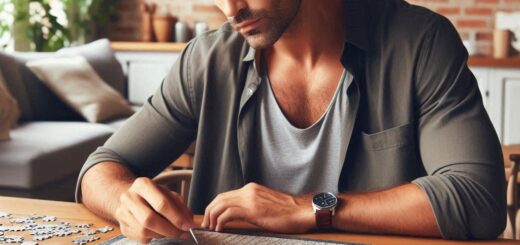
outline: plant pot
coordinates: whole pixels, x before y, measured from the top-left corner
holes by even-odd
[[[154,16],[153,19],[153,28],[155,36],[158,42],[167,42],[171,41],[173,27],[175,20],[173,17],[169,16]]]

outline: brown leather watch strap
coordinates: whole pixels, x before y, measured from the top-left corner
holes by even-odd
[[[317,210],[315,213],[316,223],[318,228],[321,229],[331,229],[332,227],[332,211],[330,210]]]

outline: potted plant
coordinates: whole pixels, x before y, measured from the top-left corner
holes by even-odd
[[[1,7],[0,12],[6,14],[12,15],[12,24],[5,20],[6,16],[0,17],[0,41],[9,33],[8,29],[14,41],[14,46],[15,50],[28,51],[26,50],[45,51],[54,51],[63,47],[83,43],[89,41],[98,31],[97,26],[106,25],[114,17],[116,0],[4,0],[0,0]],[[10,7],[10,11],[6,10]]]
[[[70,30],[70,38],[73,42],[82,43],[89,41],[94,36],[104,35],[106,27],[108,23],[115,20],[115,17],[117,0],[61,0],[64,2],[66,15],[69,22]]]

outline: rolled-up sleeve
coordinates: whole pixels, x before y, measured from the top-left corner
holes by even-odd
[[[125,166],[137,176],[154,177],[187,149],[196,136],[196,115],[193,103],[193,87],[190,79],[190,53],[193,47],[191,42],[178,59],[155,94],[149,98],[142,108],[126,121],[123,127],[113,134],[106,143],[90,155],[80,172],[76,188],[76,201],[81,202],[81,182],[84,175],[90,168],[101,162],[116,162]]]
[[[504,230],[506,219],[505,181],[502,155],[499,141],[483,105],[476,81],[467,66],[467,54],[457,33],[452,24],[446,19],[440,18],[431,32],[423,42],[416,70],[416,107],[418,122],[418,145],[423,163],[428,175],[414,181],[428,196],[442,236],[448,239],[494,239]]]

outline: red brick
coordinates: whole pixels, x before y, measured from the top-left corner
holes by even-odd
[[[465,13],[469,15],[486,15],[488,16],[493,14],[493,9],[488,7],[470,7],[465,9]]]
[[[455,24],[458,28],[484,28],[488,27],[488,25],[487,21],[479,19],[478,20],[474,19],[459,19],[461,20],[457,20]]]
[[[481,32],[477,33],[477,39],[479,42],[486,41],[491,41],[493,39],[493,35],[492,32],[487,32],[487,31],[485,32]]]
[[[483,3],[498,4],[499,2],[499,0],[476,0],[476,4]]]
[[[440,14],[443,15],[456,15],[460,14],[461,10],[460,7],[440,7],[435,10],[435,11]]]

